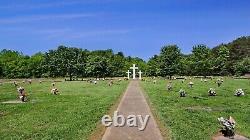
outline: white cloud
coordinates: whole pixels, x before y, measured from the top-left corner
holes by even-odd
[[[63,28],[65,27],[59,28],[40,28],[20,27],[14,27],[10,28],[0,28],[0,31],[8,33],[15,35],[17,35],[20,33],[24,32],[30,35],[34,35],[37,37],[41,37],[45,39],[52,40],[62,40],[71,40],[71,39],[75,40],[91,37],[95,37],[112,36],[116,35],[117,36],[127,34],[134,30],[130,29],[92,29],[94,30],[87,29],[67,28],[69,27]]]
[[[63,7],[67,6],[83,4],[88,4],[103,3],[112,2],[116,0],[62,0],[58,1],[42,2],[37,2],[35,1],[32,3],[29,1],[25,3],[26,2],[22,0],[21,3],[16,3],[18,2],[13,3],[9,3],[0,5],[0,9],[7,10],[7,9],[14,10],[34,9],[48,8],[55,7]]]
[[[67,19],[84,18],[95,16],[92,14],[56,14],[52,15],[52,14],[50,15],[40,15],[24,16],[8,18],[4,18],[0,19],[0,23],[4,24],[17,23],[30,22],[34,21],[47,20],[52,20]]]
[[[54,2],[52,1],[48,3],[26,3],[22,1],[22,3],[9,3],[0,5],[0,9],[13,9],[14,7],[14,10],[21,9],[37,9],[42,8],[57,7],[65,6],[70,5],[79,4],[83,2],[79,1],[62,1]]]
[[[126,34],[130,32],[131,32],[131,30],[125,29],[116,29],[100,30],[84,31],[76,30],[65,29],[61,30],[51,30],[53,31],[48,30],[48,31],[42,33],[47,34],[44,36],[48,39],[79,39],[89,37],[105,36],[112,35],[121,35]]]

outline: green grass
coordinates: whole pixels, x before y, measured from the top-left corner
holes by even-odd
[[[141,82],[142,86],[149,97],[161,121],[165,127],[169,130],[170,136],[172,139],[181,140],[199,140],[204,139],[210,140],[214,135],[218,133],[220,126],[216,118],[223,116],[224,117],[232,116],[236,121],[236,132],[245,136],[250,137],[250,80],[236,80],[228,78],[224,78],[224,82],[221,87],[217,87],[215,83],[216,79],[210,80],[206,83],[200,81],[200,79],[192,80],[194,83],[193,89],[188,88],[188,84],[189,80],[181,84],[181,80],[177,80],[173,81],[173,91],[167,91],[167,85],[168,81],[164,80],[158,80],[157,84],[153,84],[152,80],[145,82]],[[237,88],[242,88],[245,92],[246,95],[242,97],[237,97],[233,96],[234,92]],[[209,97],[208,92],[209,88],[215,88],[218,95],[214,97]],[[187,97],[183,98],[179,97],[179,91],[182,87],[187,93]],[[195,99],[194,96],[198,96],[203,98]]]
[[[21,84],[29,95],[29,102],[22,104],[3,104],[4,101],[17,100],[17,92],[15,87],[11,84],[6,84],[0,85],[0,139],[73,139],[87,139],[98,123],[101,119],[101,118],[116,101],[120,95],[124,92],[127,86],[128,82],[124,81],[120,82],[120,85],[116,84],[109,88],[107,80],[106,82],[100,82],[96,85],[85,82],[60,82],[56,83],[56,86],[59,90],[61,95],[50,95],[51,82],[44,82],[40,84],[38,82],[30,84]]]

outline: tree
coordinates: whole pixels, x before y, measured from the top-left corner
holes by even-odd
[[[109,71],[108,66],[108,59],[105,57],[104,57],[97,55],[92,56],[90,55],[88,59],[87,67],[87,71],[89,75],[90,76],[98,78],[103,77],[105,78],[108,74]]]
[[[43,67],[42,65],[44,61],[44,54],[40,52],[38,53],[34,54],[36,55],[31,56],[29,61],[28,66],[30,70],[30,72],[32,75],[33,76],[37,78],[38,78],[42,77],[43,71]]]
[[[161,50],[161,52],[159,56],[159,66],[161,71],[161,75],[164,76],[170,76],[170,77],[178,73],[180,67],[179,67],[181,55],[180,50],[177,45],[170,45],[168,46],[164,46]]]
[[[20,70],[20,63],[18,62],[21,62],[23,58],[23,55],[20,53],[16,51],[8,50],[5,49],[0,52],[0,60],[2,64],[2,68],[3,72],[2,73],[3,77],[10,78],[18,78],[19,74],[19,72],[23,72],[21,71]]]
[[[111,71],[110,74],[112,77],[117,76],[117,77],[120,76],[124,75],[123,69],[125,65],[125,60],[124,55],[120,52],[116,53],[118,54],[113,55],[111,59],[109,64],[110,70]]]
[[[192,61],[193,63],[191,56],[192,55],[182,55],[180,61],[180,69],[178,73],[178,74],[183,76],[194,75],[192,68]]]
[[[217,51],[216,54],[213,55],[213,59],[210,60],[213,60],[213,69],[212,67],[213,71],[213,74],[218,75],[228,75],[229,73],[229,65],[228,61],[230,52],[229,53],[229,49],[225,46],[221,46]]]
[[[159,56],[155,55],[151,58],[150,58],[148,62],[147,63],[148,67],[147,68],[147,72],[148,76],[158,76],[160,74],[159,61]]]
[[[234,66],[235,68],[236,75],[240,76],[241,75],[246,74],[244,73],[249,73],[250,71],[250,57],[246,58],[244,58],[244,59],[240,61]]]
[[[0,60],[0,78],[4,77],[3,76],[3,64]]]
[[[92,51],[89,55],[88,57],[87,70],[89,76],[98,77],[103,77],[110,76],[113,71],[111,71],[112,67],[110,64],[113,56],[113,51],[110,49],[106,50],[100,50]]]
[[[78,48],[73,48],[62,46],[60,46],[56,49],[58,50],[51,50],[47,53],[45,55],[45,64],[46,68],[45,68],[48,73],[49,76],[52,77],[62,77],[69,76],[71,82],[73,76],[77,76],[79,72],[79,67],[81,66],[81,62],[84,61],[82,57],[82,50]]]
[[[83,50],[79,52],[78,58],[76,66],[77,71],[77,75],[82,77],[82,78],[87,76],[86,67],[88,59],[89,51],[87,50]]]
[[[192,66],[191,66],[194,72],[193,73],[197,75],[201,75],[206,76],[211,74],[211,64],[212,60],[210,59],[211,51],[207,46],[202,44],[203,45],[198,45],[193,47],[192,54]]]

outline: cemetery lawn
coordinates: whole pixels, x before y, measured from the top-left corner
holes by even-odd
[[[172,91],[167,91],[167,80],[157,80],[157,84],[153,84],[152,80],[141,82],[142,87],[148,96],[153,108],[157,110],[155,112],[161,122],[169,132],[170,138],[178,140],[198,140],[205,139],[209,140],[219,132],[220,126],[217,120],[218,117],[225,117],[232,116],[236,121],[236,133],[240,134],[249,138],[250,138],[250,80],[245,80],[241,79],[236,80],[228,78],[224,78],[224,82],[221,87],[217,87],[217,84],[215,84],[216,79],[210,80],[206,83],[202,82],[198,79],[192,80],[194,84],[193,90],[188,87],[188,82],[191,80],[187,80],[183,83],[181,83],[181,80],[177,80],[173,81],[172,86],[173,87]],[[246,96],[238,97],[234,96],[234,91],[239,88],[242,88],[245,92]],[[208,97],[208,92],[209,88],[215,88],[217,96],[213,97]],[[179,97],[179,91],[182,87],[187,93],[187,97]],[[192,98],[195,96],[202,97],[200,98]]]
[[[72,82],[66,82],[56,82],[56,86],[59,90],[61,95],[51,95],[50,92],[52,82],[44,82],[40,84],[37,82],[33,82],[30,86],[28,83],[22,84],[29,96],[28,97],[30,101],[26,103],[13,104],[4,104],[1,102],[17,100],[17,91],[14,85],[5,83],[0,86],[0,139],[87,139],[100,121],[103,115],[107,113],[111,106],[116,103],[117,100],[127,87],[128,81],[121,81],[118,86],[117,82],[111,87],[108,86],[108,81],[98,81],[97,85],[92,84],[85,82],[76,81]]]

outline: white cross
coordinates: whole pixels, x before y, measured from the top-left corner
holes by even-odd
[[[141,75],[143,72],[141,72],[141,70],[137,73],[139,73],[139,78],[141,81],[141,78],[142,80]]]
[[[130,74],[131,72],[129,70],[125,73],[127,73],[127,78],[129,79],[130,78]]]
[[[136,68],[134,63],[132,68],[131,66],[130,69],[134,70],[133,71],[133,79],[137,79],[135,77],[135,70],[139,68],[137,66]]]

